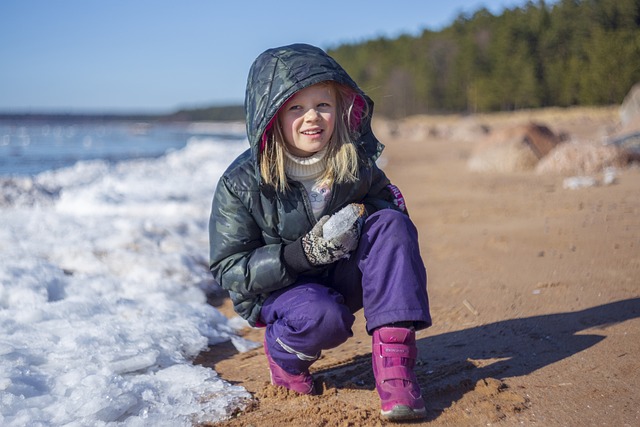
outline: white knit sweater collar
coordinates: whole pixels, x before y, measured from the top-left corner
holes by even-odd
[[[295,180],[302,181],[315,180],[323,174],[326,166],[326,161],[325,157],[326,153],[326,146],[324,149],[308,157],[298,157],[285,150],[285,171],[290,178]]]

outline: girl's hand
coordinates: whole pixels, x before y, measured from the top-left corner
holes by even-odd
[[[315,266],[330,264],[343,258],[348,258],[350,252],[357,248],[359,239],[362,222],[359,218],[352,225],[331,239],[325,239],[323,236],[323,226],[329,220],[330,216],[326,215],[319,220],[309,233],[302,238],[302,245],[305,255],[310,263]]]

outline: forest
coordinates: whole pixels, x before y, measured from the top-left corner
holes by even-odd
[[[497,16],[482,8],[469,16],[461,15],[449,26],[439,31],[424,30],[419,36],[404,35],[393,39],[379,38],[355,44],[344,44],[328,50],[375,102],[377,113],[393,119],[416,114],[489,112],[554,106],[601,105],[620,104],[634,83],[640,82],[640,0],[559,0],[554,2],[528,1],[524,6],[505,10]]]

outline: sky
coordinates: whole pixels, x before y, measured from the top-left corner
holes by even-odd
[[[244,97],[247,73],[254,59],[266,49],[298,42],[308,43],[327,49],[346,43],[355,43],[379,37],[393,38],[402,34],[418,35],[425,29],[438,30],[449,25],[461,14],[471,14],[484,6],[494,14],[526,4],[526,0],[449,0],[445,1],[407,0],[330,0],[295,2],[291,1],[139,0],[1,0],[0,5],[0,112],[136,112],[159,113],[215,105],[241,104]]]

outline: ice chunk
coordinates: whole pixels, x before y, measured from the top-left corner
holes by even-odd
[[[603,172],[603,184],[606,185],[611,185],[616,183],[617,181],[617,177],[618,173],[616,168],[614,167],[607,167]]]
[[[364,205],[360,204],[349,204],[331,216],[329,220],[323,225],[323,239],[330,240],[340,235],[350,228],[358,219],[364,215]]]
[[[595,178],[587,176],[577,176],[573,177],[567,178],[563,180],[563,189],[569,189],[574,190],[579,188],[592,187],[597,185],[597,181]]]
[[[138,371],[145,369],[155,364],[159,354],[158,350],[153,350],[151,351],[145,352],[129,357],[113,361],[110,364],[110,368],[116,373],[120,374]]]
[[[240,337],[236,336],[232,336],[231,341],[234,346],[238,352],[243,353],[247,352],[251,350],[262,346],[262,344],[258,342],[253,341]]]

